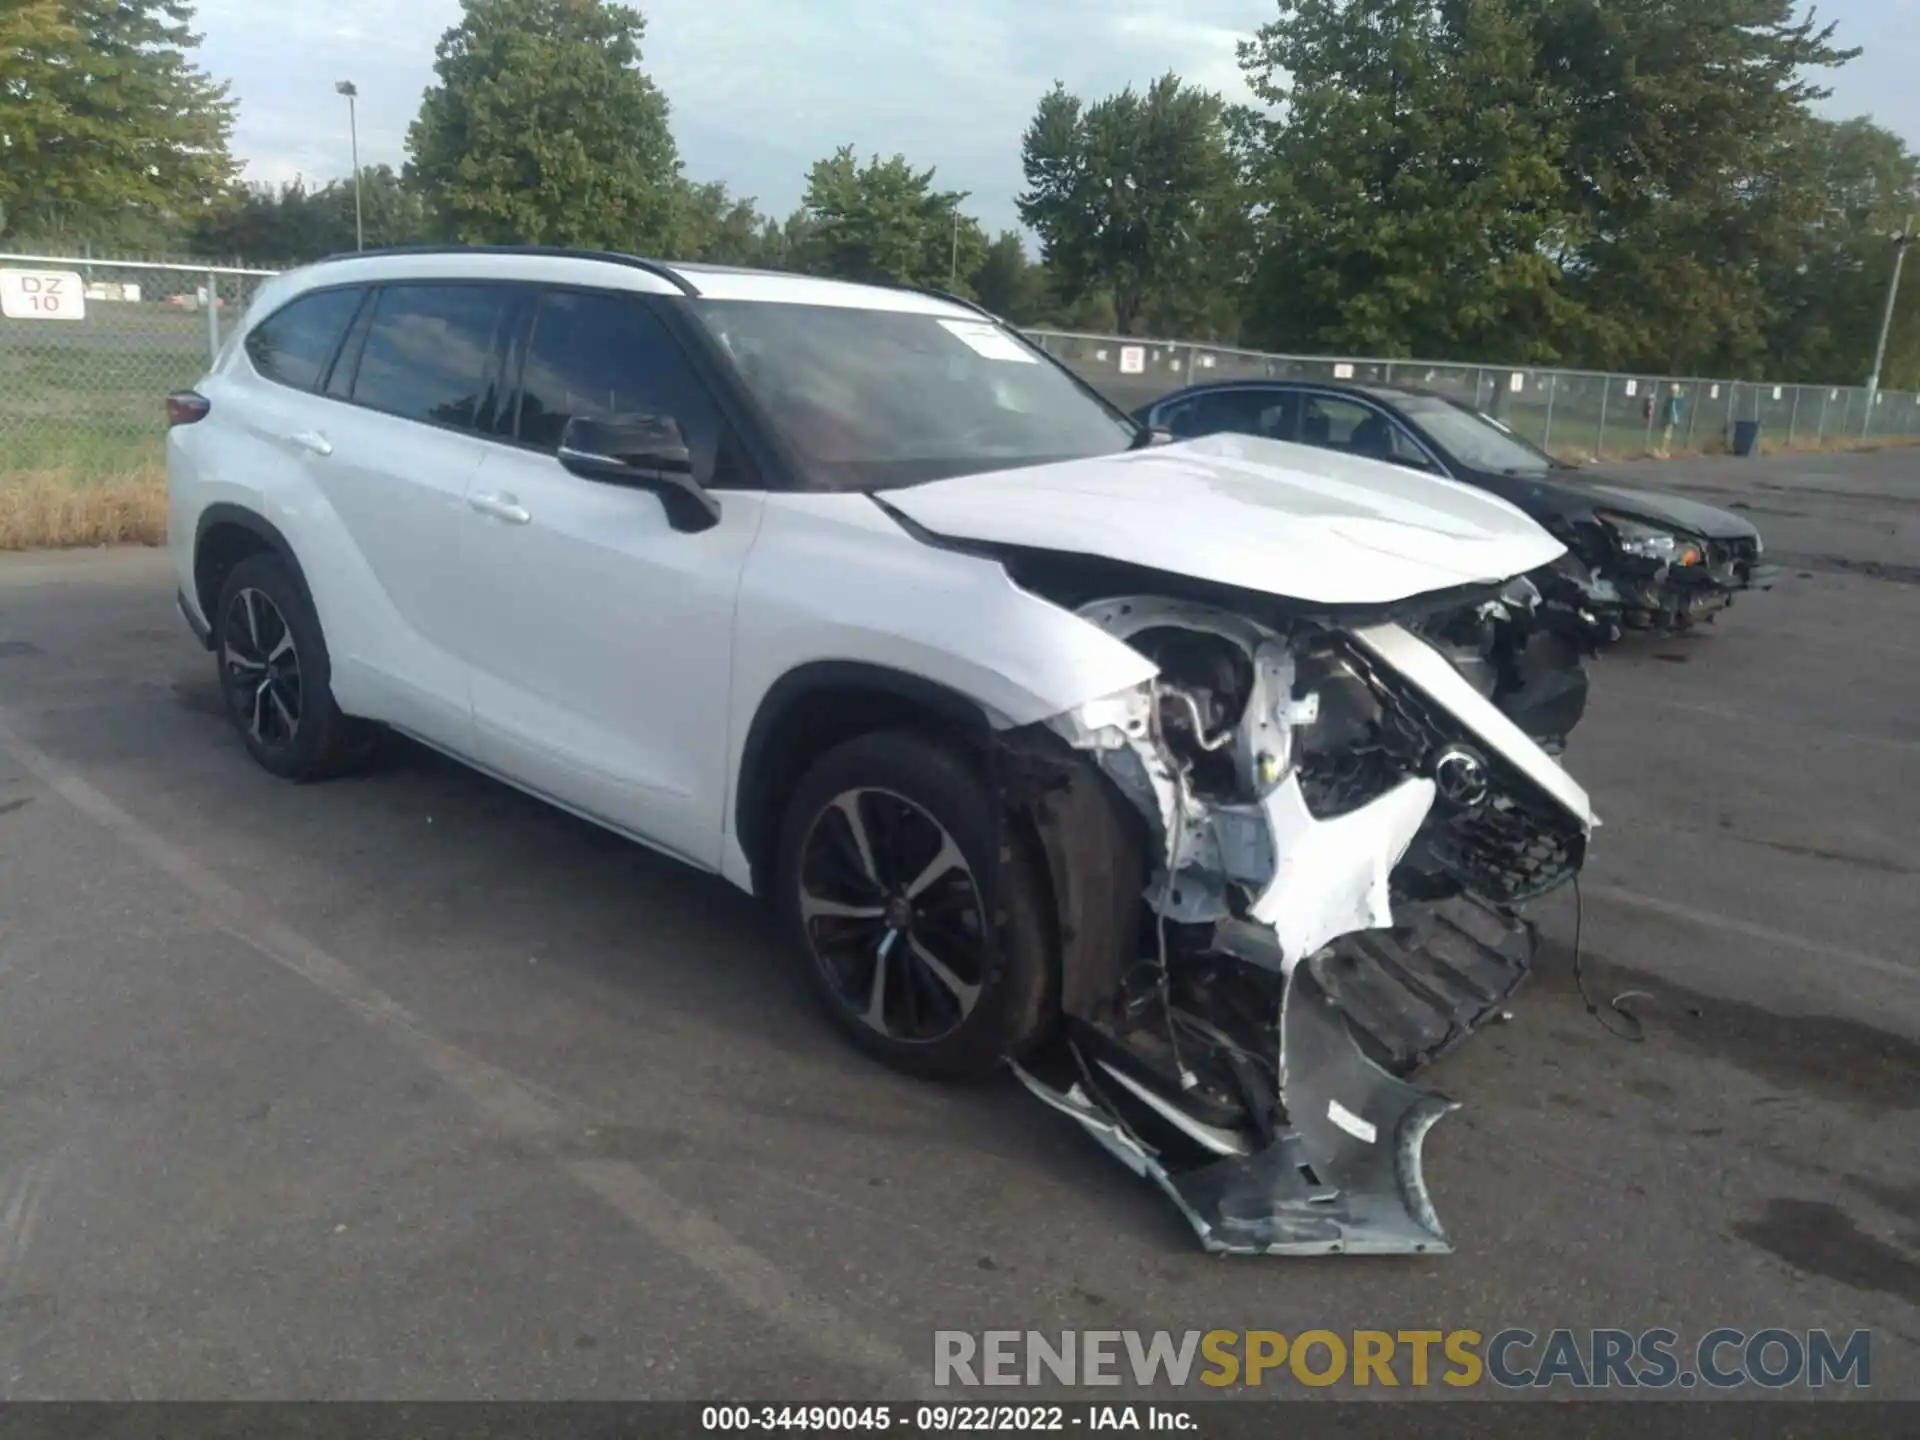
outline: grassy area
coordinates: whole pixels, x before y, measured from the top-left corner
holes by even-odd
[[[164,470],[158,465],[110,476],[86,476],[70,469],[0,470],[0,551],[129,544],[159,545],[166,539],[167,491]]]
[[[159,544],[165,540],[164,397],[169,391],[194,385],[207,368],[206,316],[186,314],[158,305],[95,306],[82,323],[0,321],[0,550],[120,544]]]

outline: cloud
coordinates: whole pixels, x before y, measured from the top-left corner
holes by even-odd
[[[1276,13],[1271,0],[829,0],[640,0],[648,21],[646,67],[674,103],[674,124],[690,176],[720,180],[779,215],[797,205],[808,166],[843,143],[882,153],[905,152],[917,165],[937,167],[939,184],[972,193],[973,207],[991,228],[1014,225],[1021,135],[1040,97],[1056,79],[1090,99],[1173,72],[1237,100],[1245,97],[1233,46]],[[458,0],[326,0],[320,5],[279,7],[270,26],[259,22],[257,0],[200,0],[198,19],[206,68],[231,82],[240,107],[234,145],[253,179],[327,178],[350,172],[346,104],[332,89],[340,78],[358,83],[362,162],[402,164],[406,131],[431,75],[435,44],[460,13]],[[1836,75],[1834,109],[1850,114],[1868,108],[1920,147],[1920,104],[1900,70],[1896,15],[1909,0],[1853,0],[1841,39],[1870,45],[1868,56]]]

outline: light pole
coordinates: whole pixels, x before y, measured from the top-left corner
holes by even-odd
[[[350,120],[356,229],[356,249],[365,250],[361,187],[361,174],[357,149],[357,86],[351,81],[336,82],[335,91],[348,99]]]
[[[1867,385],[1866,420],[1862,438],[1870,436],[1878,389],[1896,310],[1906,252],[1920,239],[1915,233],[1916,216],[1910,216],[1900,236],[1895,238],[1895,261],[1873,366]]]
[[[956,205],[952,213],[952,232],[949,291],[957,290],[957,274],[960,215]]]

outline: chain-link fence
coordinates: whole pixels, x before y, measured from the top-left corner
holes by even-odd
[[[1568,457],[1616,458],[1732,450],[1745,437],[1769,449],[1814,447],[1863,440],[1920,438],[1920,394],[1882,390],[1870,399],[1864,387],[1789,385],[1707,378],[1468,365],[1449,362],[1279,355],[1207,345],[1030,330],[1028,336],[1118,403],[1133,410],[1189,384],[1262,378],[1407,385],[1448,394],[1475,405],[1529,440]]]
[[[194,384],[270,270],[0,253],[0,481],[34,475],[86,480],[156,474],[161,466],[165,393]],[[1727,449],[1741,421],[1757,425],[1760,441],[1771,448],[1920,435],[1920,395],[1862,389],[1427,362],[1285,356],[1195,344],[1033,330],[1032,339],[1130,409],[1194,382],[1267,377],[1409,384],[1453,394],[1496,416],[1520,434],[1562,454],[1604,457]]]
[[[195,383],[269,271],[0,254],[0,482],[46,476],[82,482],[156,475],[163,462],[164,395]]]

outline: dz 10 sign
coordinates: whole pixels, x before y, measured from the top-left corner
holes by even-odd
[[[74,272],[39,271],[0,269],[0,314],[11,320],[82,320],[85,313],[85,298],[82,277]]]

